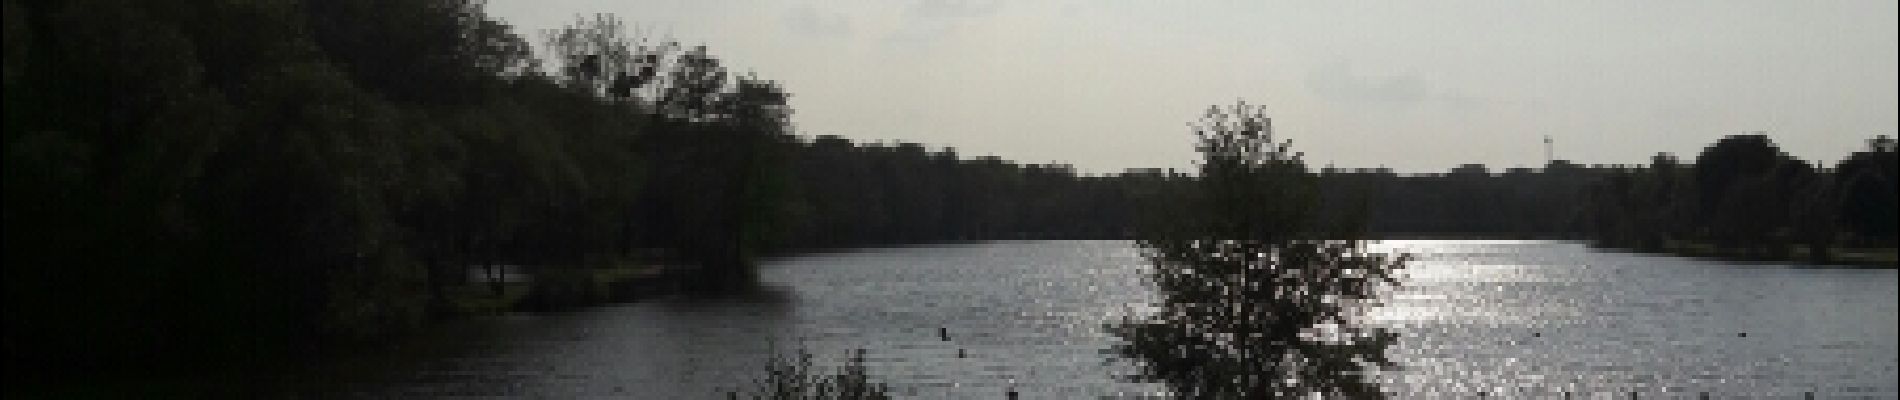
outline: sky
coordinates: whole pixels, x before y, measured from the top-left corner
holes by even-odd
[[[1687,161],[1723,135],[1762,131],[1793,156],[1832,165],[1876,135],[1894,136],[1900,125],[1900,30],[1898,2],[1825,0],[1615,1],[1033,1],[941,0],[887,1],[491,0],[487,11],[538,44],[546,31],[595,13],[611,13],[638,27],[638,35],[704,45],[728,67],[779,82],[791,95],[794,128],[802,135],[836,135],[860,141],[901,141],[955,149],[965,157],[992,155],[1025,163],[1065,163],[1089,173],[1113,173],[1128,168],[1192,168],[1192,123],[1212,105],[1263,104],[1276,129],[1314,167],[1389,168],[1404,172],[1442,172],[1460,164],[1482,163],[1494,170],[1545,164],[1544,137],[1550,137],[1556,158],[1588,164],[1644,164],[1655,152],[1673,152]]]

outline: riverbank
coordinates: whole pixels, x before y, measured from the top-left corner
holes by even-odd
[[[504,280],[497,285],[486,282],[473,282],[445,290],[445,304],[442,313],[449,317],[476,315],[490,315],[521,311],[550,311],[641,299],[678,290],[680,280],[689,268],[684,266],[651,262],[615,261],[599,265],[579,267],[543,266],[528,268],[525,279]]]
[[[1815,262],[1807,246],[1794,246],[1783,254],[1775,254],[1771,252],[1747,252],[1721,248],[1709,243],[1672,240],[1664,243],[1662,249],[1652,250],[1623,247],[1591,245],[1595,247],[1606,248],[1635,253],[1654,254],[1735,262],[1768,263],[1790,263],[1821,267],[1834,267],[1884,269],[1900,269],[1900,249],[1891,248],[1833,247],[1828,249],[1828,256],[1825,262]]]
[[[298,398],[307,393],[337,393],[348,389],[330,387],[331,380],[367,381],[370,372],[420,360],[453,356],[453,349],[442,348],[464,323],[479,325],[479,320],[513,313],[569,310],[646,299],[675,291],[689,268],[659,262],[623,260],[572,267],[539,266],[510,268],[519,276],[502,280],[499,286],[477,279],[445,289],[440,307],[427,325],[410,333],[371,343],[324,343],[323,350],[304,355],[254,356],[233,361],[157,371],[135,371],[82,377],[9,372],[5,398],[33,399],[146,398]]]

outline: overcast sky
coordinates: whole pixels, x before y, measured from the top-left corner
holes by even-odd
[[[1690,158],[1721,135],[1763,130],[1796,157],[1834,163],[1875,134],[1894,135],[1900,122],[1895,1],[1331,1],[731,1],[491,0],[489,11],[538,43],[543,30],[571,23],[579,14],[610,13],[662,36],[705,45],[728,66],[778,81],[793,94],[794,124],[801,135],[834,134],[858,140],[897,140],[957,148],[964,156],[993,155],[1029,163],[1063,162],[1093,173],[1140,167],[1187,167],[1195,159],[1187,126],[1209,106],[1242,100],[1266,106],[1277,130],[1316,166],[1389,167],[1408,172],[1440,172],[1462,163],[1484,163],[1495,169],[1544,164],[1543,136],[1553,137],[1557,157],[1585,163],[1640,163],[1659,150]]]

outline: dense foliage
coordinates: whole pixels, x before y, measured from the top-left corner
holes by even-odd
[[[1813,261],[1829,261],[1831,252],[1839,248],[1894,248],[1900,217],[1896,200],[1899,189],[1894,140],[1883,136],[1870,139],[1866,148],[1839,162],[1831,171],[1789,156],[1764,135],[1737,135],[1724,138],[1706,148],[1691,165],[1683,165],[1672,155],[1658,154],[1648,167],[1620,169],[1604,175],[1587,187],[1582,209],[1590,237],[1606,245],[1657,251],[1694,244],[1709,246],[1713,252],[1741,256],[1787,259],[1800,249]]]
[[[417,326],[446,306],[445,294],[468,284],[467,267],[507,264],[559,270],[561,277],[590,277],[570,271],[631,260],[698,265],[689,281],[711,287],[747,282],[755,255],[799,248],[1016,237],[1120,237],[1133,204],[1128,191],[1111,179],[1079,176],[1065,166],[1019,165],[988,157],[968,159],[913,144],[856,144],[832,136],[801,140],[788,130],[789,95],[768,79],[730,74],[707,49],[628,37],[612,15],[583,18],[546,36],[547,57],[537,58],[525,39],[470,0],[198,1],[166,2],[6,0],[5,5],[5,344],[9,372],[140,372],[166,365],[219,365],[381,340]]]
[[[1199,177],[1182,207],[1175,208],[1167,221],[1144,230],[1139,241],[1153,267],[1150,277],[1160,297],[1152,313],[1109,326],[1111,333],[1123,340],[1114,350],[1140,367],[1135,379],[1165,383],[1176,398],[1211,399],[1321,397],[1334,398],[1379,398],[1383,395],[1373,377],[1374,368],[1392,366],[1385,353],[1396,335],[1358,322],[1362,309],[1384,285],[1395,283],[1392,273],[1405,265],[1404,257],[1366,252],[1359,218],[1327,219],[1319,211],[1318,183],[1286,141],[1277,140],[1261,107],[1243,104],[1213,108],[1194,128],[1202,158]]]
[[[674,55],[642,89],[667,94],[661,106],[608,95],[582,82],[587,76],[544,73],[528,47],[508,26],[483,15],[479,3],[467,0],[132,2],[102,1],[7,1],[5,87],[5,345],[10,371],[139,371],[156,365],[210,364],[315,351],[337,344],[377,341],[418,325],[438,307],[444,288],[461,283],[468,264],[589,265],[631,254],[635,249],[665,247],[677,258],[703,263],[709,277],[743,275],[749,249],[758,247],[786,190],[769,190],[785,133],[786,96],[771,82],[748,77],[728,78],[704,51]],[[583,21],[572,29],[599,29]]]

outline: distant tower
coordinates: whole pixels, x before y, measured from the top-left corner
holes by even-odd
[[[1545,134],[1543,142],[1544,142],[1546,153],[1546,165],[1548,166],[1554,159],[1553,142],[1551,136]]]

